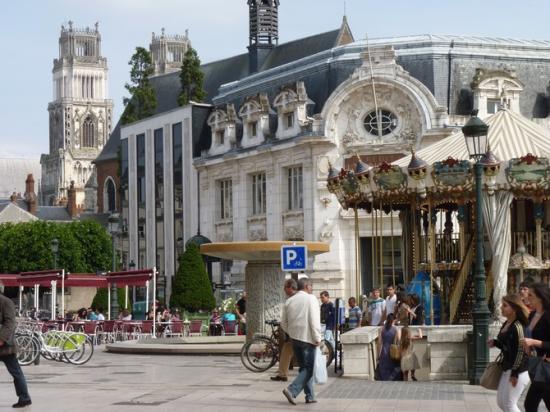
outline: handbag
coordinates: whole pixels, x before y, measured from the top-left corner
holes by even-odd
[[[535,356],[528,358],[528,373],[531,380],[533,382],[541,383],[546,384],[550,384],[550,359],[545,356],[541,357]]]
[[[402,356],[401,349],[398,343],[397,342],[397,333],[394,338],[393,342],[390,346],[390,358],[394,361],[400,361]]]
[[[484,372],[481,377],[480,382],[480,386],[492,390],[497,390],[499,385],[500,379],[503,372],[502,364],[501,363],[502,359],[502,355],[499,355],[495,361],[489,362]]]
[[[327,374],[326,359],[325,355],[323,355],[319,347],[317,346],[315,355],[314,372],[314,379],[315,383],[320,384],[325,384],[328,378]]]

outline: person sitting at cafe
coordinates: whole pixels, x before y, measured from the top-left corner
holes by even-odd
[[[87,310],[84,308],[82,308],[77,311],[77,321],[83,321],[87,320],[88,314]]]
[[[105,321],[105,317],[103,313],[103,309],[102,308],[98,308],[97,319],[99,321]]]
[[[128,310],[129,309],[123,309],[121,313],[119,315],[119,320],[126,321],[130,321],[132,320],[132,316]]]
[[[86,311],[88,312],[87,319],[93,321],[97,321],[97,314],[95,308],[90,308]]]
[[[222,332],[222,319],[217,309],[214,309],[211,316],[210,320],[209,335],[212,336],[220,336]]]

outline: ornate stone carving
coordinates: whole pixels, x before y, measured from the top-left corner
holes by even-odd
[[[334,221],[330,219],[327,219],[323,224],[319,236],[319,240],[323,242],[329,242],[333,239],[334,235],[333,231],[334,227]]]
[[[286,226],[284,229],[284,236],[285,240],[303,240],[304,236],[303,227],[293,226]]]

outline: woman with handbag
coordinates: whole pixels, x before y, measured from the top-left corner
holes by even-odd
[[[377,344],[378,350],[377,380],[386,381],[390,381],[401,380],[400,357],[399,348],[400,332],[394,324],[395,322],[394,314],[389,314],[386,319],[385,325],[380,328]]]
[[[502,371],[498,385],[497,394],[497,404],[502,411],[507,412],[520,412],[517,404],[525,388],[529,382],[529,377],[527,371],[527,356],[523,349],[524,329],[527,324],[529,311],[522,301],[520,295],[507,295],[502,300],[501,308],[503,316],[507,319],[496,338],[489,341],[489,347],[498,347],[501,351],[501,360],[500,364]]]
[[[546,285],[540,284],[530,285],[528,298],[531,308],[534,309],[529,316],[529,323],[526,333],[528,337],[524,339],[524,348],[527,353],[531,353],[534,349],[536,352],[536,357],[529,358],[529,372],[532,382],[530,387],[527,393],[524,405],[526,412],[536,412],[541,401],[544,400],[546,408],[550,410],[550,362],[547,361],[550,359],[550,290]]]

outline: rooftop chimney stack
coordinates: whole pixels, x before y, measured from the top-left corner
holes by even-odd
[[[27,178],[25,182],[26,186],[24,197],[25,201],[27,205],[28,212],[36,216],[37,208],[37,196],[34,190],[34,181],[33,174],[28,174]]]

